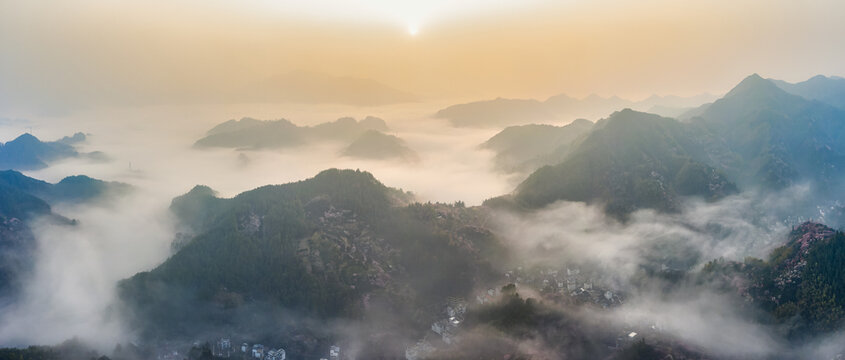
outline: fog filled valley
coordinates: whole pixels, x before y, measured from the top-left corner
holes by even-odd
[[[3,273],[0,335],[9,357],[143,359],[260,357],[319,358],[664,358],[832,358],[843,352],[839,328],[843,317],[841,265],[843,208],[838,199],[843,109],[790,93],[754,74],[712,104],[703,104],[678,120],[623,108],[596,119],[556,120],[547,125],[524,125],[517,111],[511,127],[458,127],[435,115],[436,104],[404,104],[379,107],[251,104],[226,106],[125,108],[82,112],[68,117],[33,117],[4,123],[2,156],[11,170],[3,171]],[[754,137],[731,138],[732,134],[766,124],[771,130]],[[720,134],[719,120],[737,118],[730,131]],[[365,145],[364,155],[348,150],[356,142]],[[842,79],[824,78],[841,86]]]
[[[98,0],[68,0],[51,4],[0,1],[0,360],[419,359],[726,359],[843,359],[845,350],[845,77],[841,14],[845,6],[826,0],[803,6],[783,1],[694,2],[602,0],[594,2],[500,1],[303,2],[247,0],[239,4],[190,0],[112,3]]]

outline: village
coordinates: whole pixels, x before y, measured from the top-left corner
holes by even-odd
[[[564,267],[559,268],[519,266],[505,272],[503,276],[505,283],[500,287],[492,287],[475,293],[474,303],[480,306],[496,302],[502,296],[501,287],[512,283],[518,289],[524,289],[540,294],[544,298],[582,305],[596,306],[606,310],[624,304],[624,296],[621,291],[603,285],[602,279],[594,272],[583,271],[577,267]],[[468,309],[469,302],[454,297],[447,300],[441,318],[431,324],[430,330],[423,338],[406,348],[405,356],[406,360],[418,360],[427,358],[440,348],[447,347],[459,341],[459,332]],[[643,337],[643,335],[656,335],[660,329],[655,323],[643,329],[635,329],[631,324],[619,330],[618,335],[608,347],[615,349],[620,349]]]
[[[302,358],[317,358],[319,355],[319,360],[337,360],[341,359],[341,348],[337,345],[332,345],[322,354],[295,354],[296,356],[287,352],[284,348],[268,346],[259,343],[251,344],[247,342],[243,342],[238,346],[231,338],[225,337],[212,342],[205,343],[209,348],[212,357],[216,359],[251,360],[286,360]],[[186,351],[184,346],[171,345],[162,347],[157,351],[156,360],[183,360],[191,357],[189,355],[190,350]],[[204,346],[198,341],[192,344],[191,349],[200,349]]]

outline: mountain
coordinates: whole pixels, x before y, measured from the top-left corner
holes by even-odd
[[[412,102],[416,101],[416,97],[411,94],[391,87],[371,79],[348,77],[340,77],[310,72],[296,71],[270,78],[243,89],[236,95],[249,102],[284,102],[318,104],[340,104],[360,106],[374,106]]]
[[[621,217],[638,208],[651,208],[663,211],[673,211],[678,209],[679,196],[698,196],[708,199],[717,199],[736,191],[735,185],[716,169],[693,158],[701,146],[689,132],[688,127],[676,120],[626,109],[596,123],[592,131],[577,143],[560,164],[539,168],[517,187],[512,199],[517,205],[533,208],[541,207],[559,200],[578,201],[603,204],[608,213]]]
[[[497,168],[506,172],[517,172],[532,171],[544,165],[553,165],[559,162],[567,152],[574,141],[589,131],[594,123],[584,119],[578,119],[567,125],[563,126],[542,125],[534,124],[508,127],[495,135],[482,144],[481,148],[493,150],[496,154],[495,160]]]
[[[389,322],[423,321],[425,311],[450,296],[465,296],[475,282],[492,274],[491,262],[495,261],[500,248],[495,237],[481,226],[483,212],[456,204],[407,204],[410,196],[400,191],[386,187],[367,172],[333,169],[324,171],[310,179],[289,184],[264,186],[227,199],[217,198],[208,187],[197,187],[187,194],[174,200],[171,208],[177,217],[194,229],[195,236],[160,266],[122,281],[119,286],[120,297],[135,316],[132,321],[149,337],[192,336],[208,328],[257,331],[261,319],[267,319],[275,335],[311,326],[328,332],[323,323],[338,318],[357,318],[373,312],[391,314]],[[294,312],[299,320],[274,322],[272,314],[286,311]]]
[[[438,111],[435,117],[449,120],[453,126],[462,127],[492,127],[535,122],[543,122],[552,120],[556,117],[540,102],[536,100],[510,99],[497,98],[493,100],[474,102],[463,104],[453,105]]]
[[[368,130],[341,152],[345,156],[365,159],[386,160],[399,160],[405,162],[419,162],[419,157],[414,151],[409,148],[403,140],[393,135],[388,135],[376,130]]]
[[[794,84],[779,80],[770,79],[774,84],[783,90],[792,94],[800,96],[810,100],[815,100],[837,107],[841,109],[845,109],[845,78],[837,77],[826,77],[821,75],[817,75],[805,81]]]
[[[66,202],[78,202],[98,200],[110,195],[115,195],[128,190],[129,186],[125,184],[101,181],[84,176],[70,176],[55,184],[52,184],[26,176],[17,171],[6,170],[0,172],[0,298],[13,297],[20,285],[21,276],[31,270],[32,260],[36,243],[29,225],[32,220],[38,217],[63,224],[73,224],[73,222],[62,216],[52,212],[51,204]]]
[[[60,143],[61,143],[69,145],[72,145],[84,142],[87,140],[87,136],[84,133],[80,132],[76,132],[78,133],[75,133],[71,136],[65,136],[55,142]]]
[[[0,145],[0,169],[36,170],[46,167],[48,162],[70,157],[74,157],[79,155],[73,147],[67,143],[64,139],[56,142],[43,142],[29,133],[25,133],[13,140]]]
[[[667,96],[660,96],[654,95],[641,101],[630,101],[614,96],[606,98],[593,94],[581,99],[577,99],[563,94],[550,97],[544,101],[529,99],[508,99],[498,98],[493,100],[479,101],[450,106],[437,112],[435,116],[449,120],[453,126],[462,127],[496,127],[539,123],[576,118],[598,119],[625,108],[630,108],[641,111],[653,109],[662,110],[668,109],[673,113],[680,113],[682,109],[695,107],[715,99],[714,95],[704,94],[691,97]]]
[[[740,184],[746,187],[760,185],[777,188],[787,186],[803,180],[812,180],[824,185],[837,183],[845,162],[845,111],[826,104],[810,100],[785,92],[772,82],[755,74],[746,78],[722,98],[707,107],[701,115],[690,120],[706,129],[719,138],[734,158],[729,161],[716,161],[711,164],[725,171]]]
[[[371,116],[359,121],[349,117],[340,118],[333,122],[328,122],[312,126],[299,126],[285,119],[263,121],[250,118],[243,118],[239,120],[230,120],[220,124],[209,130],[206,136],[197,141],[193,146],[198,147],[218,147],[241,148],[269,148],[292,147],[303,145],[310,142],[330,140],[339,141],[352,141],[367,131],[372,130],[387,131],[387,124],[382,119]]]
[[[735,291],[749,303],[768,312],[776,322],[784,326],[789,338],[801,340],[816,334],[837,330],[845,318],[845,240],[845,234],[819,223],[807,222],[793,228],[786,244],[772,251],[767,260],[749,258],[742,262],[715,260],[707,264],[702,271],[705,279],[728,290]]]

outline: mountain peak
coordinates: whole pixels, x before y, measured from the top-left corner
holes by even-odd
[[[766,79],[755,73],[744,79],[729,92],[725,97],[725,98],[737,96],[752,95],[767,95],[783,93],[772,81]]]
[[[41,142],[38,138],[33,135],[29,133],[23,133],[12,141],[12,142],[31,143],[39,143]]]

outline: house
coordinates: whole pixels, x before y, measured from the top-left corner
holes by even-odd
[[[224,350],[231,350],[231,340],[228,338],[221,338],[218,342],[219,347]]]
[[[230,338],[222,338],[217,341],[215,345],[212,349],[212,354],[217,357],[229,358],[231,354],[232,350],[232,346]]]
[[[285,350],[280,348],[281,349],[272,349],[267,352],[265,359],[268,360],[286,360],[286,354]]]
[[[265,354],[265,350],[263,345],[261,344],[254,344],[252,348],[252,357],[256,359],[263,359]]]
[[[340,347],[335,345],[333,345],[330,347],[329,354],[330,359],[338,359],[339,357],[340,351]]]

